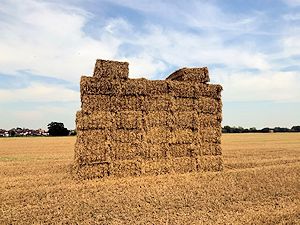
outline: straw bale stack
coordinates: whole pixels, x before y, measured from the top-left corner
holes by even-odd
[[[207,171],[219,171],[223,169],[221,144],[221,136],[222,107],[221,96],[222,86],[208,83],[209,77],[208,68],[184,68],[176,71],[165,80],[128,79],[128,63],[97,59],[93,77],[82,76],[80,83],[81,99],[81,110],[76,113],[77,140],[75,146],[75,168],[79,177],[85,179],[99,177],[114,176],[121,177],[128,176],[155,175],[169,173],[202,172]]]

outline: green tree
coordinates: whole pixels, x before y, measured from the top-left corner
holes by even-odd
[[[65,128],[63,123],[59,122],[52,122],[47,125],[48,127],[48,132],[50,136],[68,136],[69,134],[69,130],[66,128]]]
[[[14,137],[16,136],[16,134],[15,130],[11,129],[13,130],[9,130],[9,132],[8,130],[9,136]]]
[[[222,128],[222,132],[225,133],[230,133],[231,127],[229,126],[225,126]]]
[[[260,130],[262,131],[260,132],[265,133],[269,133],[270,132],[270,128],[267,127]]]
[[[300,126],[294,126],[290,129],[294,132],[300,132]]]

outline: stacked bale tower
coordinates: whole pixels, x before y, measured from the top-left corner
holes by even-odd
[[[82,76],[80,84],[81,90],[81,111],[78,111],[76,116],[77,138],[75,149],[75,162],[77,174],[82,178],[87,178],[113,176],[127,176],[148,174],[181,173],[197,171],[222,171],[222,163],[220,141],[221,143],[221,129],[222,111],[221,92],[223,88],[219,85],[207,84],[209,77],[208,68],[184,68],[177,71],[164,80],[128,79],[128,63],[104,60],[97,60],[93,77]]]

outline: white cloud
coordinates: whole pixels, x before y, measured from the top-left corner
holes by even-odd
[[[224,89],[223,93],[224,101],[264,101],[287,102],[299,102],[300,96],[300,90],[298,87],[300,82],[300,78],[296,72],[285,72],[271,71],[257,72],[256,74],[248,72],[239,72],[225,73],[221,70],[215,70],[211,72],[213,72],[217,82],[222,84]]]
[[[149,59],[156,59],[169,64],[177,66],[204,66],[208,64],[223,64],[230,68],[254,68],[262,70],[270,69],[270,66],[266,55],[254,49],[246,49],[245,46],[235,45],[227,46],[216,32],[205,35],[190,34],[170,29],[164,29],[158,26],[151,26],[146,34],[137,35],[132,41],[128,40],[126,41],[144,50],[141,54],[147,54]]]
[[[1,12],[5,12],[5,17],[0,23],[0,53],[0,65],[2,73],[12,74],[19,70],[30,70],[34,73],[57,77],[69,80],[78,81],[80,74],[91,74],[96,58],[115,58],[118,47],[120,43],[115,37],[108,32],[104,32],[97,40],[90,37],[83,32],[83,28],[91,15],[82,10],[72,7],[67,7],[56,4],[52,4],[39,1],[28,0],[25,5],[23,1],[5,2],[1,8]]]
[[[295,7],[299,6],[300,4],[300,0],[283,0],[283,2],[284,2],[290,6]]]
[[[291,22],[300,20],[300,13],[289,13],[284,15],[283,14],[283,19],[289,22]]]
[[[31,85],[25,88],[19,89],[0,89],[0,103],[10,102],[44,102],[42,103],[49,102],[62,102],[79,101],[79,92],[70,89],[66,89],[64,86],[58,85],[53,86],[39,83],[31,83]]]
[[[184,25],[186,27],[191,27],[205,29],[214,29],[232,31],[237,31],[241,33],[246,33],[257,28],[258,24],[260,24],[262,13],[256,12],[252,15],[246,15],[241,13],[227,14],[218,7],[213,1],[199,0],[191,0],[187,2],[183,1],[155,1],[123,0],[119,0],[115,3],[141,12],[144,14],[153,15],[160,18],[161,21]]]
[[[294,55],[299,55],[300,53],[300,41],[299,43],[300,37],[300,29],[291,27],[291,28],[286,29],[287,34],[282,38],[282,44],[283,50],[282,54],[287,57],[290,57]]]
[[[154,79],[158,76],[158,72],[160,72],[165,71],[166,67],[165,63],[159,60],[155,61],[155,58],[151,57],[152,56],[145,54],[147,53],[144,53],[137,56],[133,57],[126,58],[125,60],[130,62],[129,68],[130,70],[130,77],[133,78],[140,78],[142,77],[150,79]]]

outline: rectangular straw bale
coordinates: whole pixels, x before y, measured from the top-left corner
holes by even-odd
[[[110,168],[109,163],[92,163],[94,164],[85,165],[77,167],[75,167],[75,171],[78,178],[81,179],[86,179],[101,178],[106,177],[110,175]]]
[[[197,117],[196,122],[197,129],[203,129],[209,127],[221,127],[222,118],[222,114],[220,113],[214,115],[202,113],[199,113]]]
[[[222,111],[222,102],[219,100],[218,100],[211,98],[203,97],[199,97],[201,98],[195,99],[195,110],[201,113],[216,114],[220,114]]]
[[[199,129],[197,133],[197,138],[198,142],[202,143],[204,142],[217,143],[221,143],[221,127],[206,127],[208,128]]]
[[[195,143],[191,144],[171,144],[168,149],[167,156],[170,157],[193,157],[205,155],[221,155],[222,153],[220,144],[210,143],[201,143],[193,144]]]
[[[78,131],[77,136],[77,138],[75,146],[75,157],[77,162],[80,163],[89,162],[89,160],[103,160],[108,149],[107,136],[106,132],[103,130],[87,130],[85,131]]]
[[[139,143],[128,143],[116,142],[112,142],[110,145],[110,150],[108,153],[108,158],[113,161],[118,160],[131,160],[141,158],[143,157],[144,147],[144,146],[141,142]]]
[[[108,144],[104,142],[103,144],[91,144],[87,145],[81,144],[76,144],[76,150],[78,153],[76,156],[76,160],[77,164],[82,165],[91,163],[107,161],[108,159],[108,155],[110,151],[110,148]]]
[[[193,111],[176,111],[173,113],[174,119],[174,128],[193,129],[193,130],[198,129],[209,127],[212,127],[221,126],[222,117],[221,113],[213,115],[204,113],[200,113],[195,110]]]
[[[142,141],[145,134],[143,133],[146,133],[142,130],[126,129],[114,129],[116,130],[111,130],[107,135],[107,139],[110,141],[114,142],[114,141],[126,143],[133,143],[140,142]]]
[[[142,166],[142,173],[148,175],[159,175],[169,173],[172,171],[172,164],[170,160],[166,159],[160,159],[162,160],[157,160],[143,161]]]
[[[96,77],[103,78],[122,79],[126,79],[128,78],[129,70],[128,66],[129,66],[128,62],[120,62],[116,61],[106,60],[97,59],[96,62],[93,76]]]
[[[81,145],[77,143],[79,141],[77,140],[75,144],[74,153],[75,153],[74,156],[74,165],[77,166],[83,165],[87,163],[89,162],[85,162],[82,158],[82,154],[84,154],[85,148],[81,146]]]
[[[107,142],[108,137],[110,134],[111,133],[107,130],[102,130],[102,129],[100,130],[78,130],[77,133],[77,143],[82,144],[86,146],[96,144],[103,144],[106,140]]]
[[[143,173],[149,175],[157,175],[169,173],[183,173],[196,171],[197,167],[197,163],[196,158],[186,157],[177,157],[179,158],[164,159],[152,161],[144,161],[143,164]]]
[[[172,131],[172,139],[170,139],[170,143],[177,144],[187,144],[194,143],[197,139],[197,134],[199,133],[192,131],[194,130],[188,129],[176,129]]]
[[[90,114],[97,111],[111,111],[111,97],[107,95],[86,95],[82,97],[82,105],[81,103],[82,112],[86,114]]]
[[[82,76],[81,78],[80,85],[80,89],[81,97],[85,95],[120,95],[122,94],[122,90],[123,82],[119,80],[107,79],[91,77]]]
[[[74,162],[75,165],[79,165],[81,160],[80,157],[82,151],[84,151],[84,149],[80,148],[77,144],[77,139],[75,144],[74,151],[74,160],[75,164]]]
[[[172,113],[167,111],[151,111],[147,112],[144,112],[143,115],[144,120],[145,124],[145,129],[148,129],[152,127],[167,127],[165,128],[171,127],[172,123],[173,125],[173,120]]]
[[[195,100],[191,98],[184,98],[176,97],[172,99],[172,105],[171,110],[174,111],[193,111],[195,108]]]
[[[114,161],[111,165],[110,171],[110,175],[118,177],[134,176],[138,176],[142,174],[142,161],[140,160],[117,160],[119,161]]]
[[[170,130],[163,127],[152,127],[154,128],[149,128],[146,133],[145,136],[144,140],[149,143],[155,144],[168,143],[169,143],[172,138],[172,134]]]
[[[154,160],[166,158],[167,154],[167,153],[169,150],[169,144],[164,143],[162,144],[161,144],[143,143],[143,151],[141,154],[142,159],[147,160]]]
[[[152,96],[146,96],[145,99],[145,110],[148,111],[168,111],[171,109],[172,103],[172,97],[169,95],[156,95]]]
[[[112,96],[110,100],[110,107],[113,112],[124,111],[144,111],[145,109],[145,104],[146,104],[143,96]]]
[[[82,154],[78,155],[78,157],[76,157],[76,161],[75,161],[77,165],[83,165],[88,164],[94,162],[99,162],[106,161],[106,153],[105,151],[101,152],[100,153],[100,149],[97,153],[97,151],[93,151],[91,150],[92,148],[87,149],[82,147],[83,146],[79,146],[78,149],[80,149],[80,150]]]
[[[108,159],[113,161],[118,160],[131,160],[135,159],[152,160],[166,158],[166,153],[168,150],[169,145],[167,144],[151,144],[142,142],[138,143],[139,142],[133,143],[111,142],[110,146],[110,150],[108,153]]]
[[[206,67],[202,67],[204,68],[182,68],[176,71],[167,77],[166,79],[170,80],[185,81],[192,82],[196,82],[205,83],[210,81],[209,76],[208,68]]]
[[[115,114],[116,127],[119,129],[143,129],[143,115],[142,111],[120,111]]]
[[[151,96],[161,95],[165,95],[169,94],[169,88],[167,82],[164,80],[147,80],[146,85],[146,90],[148,95]]]
[[[78,111],[76,115],[76,128],[78,132],[78,130],[97,129],[109,129],[113,128],[114,120],[114,114],[108,111],[101,111],[95,112],[91,114],[87,115],[83,113],[81,112],[83,111]]]
[[[129,79],[125,81],[127,82],[123,82],[122,91],[122,92],[124,95],[133,96],[137,96],[141,95],[143,96],[148,95],[147,90],[147,83],[152,81],[147,80],[143,78],[139,79]]]
[[[195,149],[193,144],[170,144],[167,153],[167,157],[171,158],[178,157],[193,157],[195,156],[194,151]]]
[[[173,172],[178,173],[182,173],[193,172],[197,171],[197,162],[196,158],[188,157],[180,157],[176,158],[172,158],[171,160],[172,166],[171,165],[172,171]]]
[[[169,93],[174,97],[192,98],[194,98],[195,94],[194,93],[194,85],[193,85],[189,83],[178,81],[174,80],[176,81],[169,80],[171,81],[168,81]]]
[[[195,129],[197,128],[198,114],[196,111],[175,111],[173,114],[173,124],[172,124],[174,129]]]
[[[217,99],[221,99],[221,95],[222,89],[223,89],[221,85],[213,84],[207,84],[197,83],[193,83],[194,95],[195,98],[203,97],[207,97]]]
[[[197,160],[197,171],[202,171],[200,172],[207,171],[222,171],[223,169],[223,162],[221,156],[200,156],[196,158]]]
[[[203,142],[205,143],[200,143],[196,145],[193,145],[192,152],[193,150],[194,155],[200,156],[205,155],[221,155],[222,153],[221,145],[219,143],[215,143]]]

